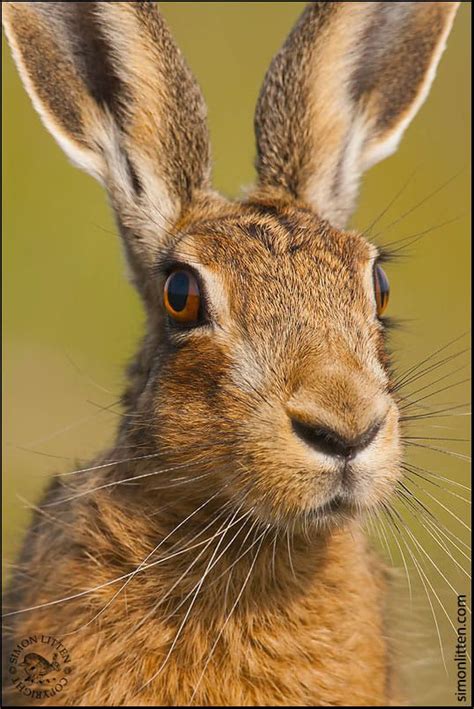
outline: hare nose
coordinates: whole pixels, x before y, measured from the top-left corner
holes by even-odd
[[[329,428],[317,425],[310,425],[292,417],[291,420],[294,433],[307,444],[318,451],[334,457],[342,458],[349,460],[353,458],[370,444],[374,440],[382,425],[381,421],[371,425],[364,432],[353,438],[345,438],[339,433]]]

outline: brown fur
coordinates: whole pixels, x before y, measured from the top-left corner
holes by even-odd
[[[337,210],[320,208],[299,190],[308,178],[326,180],[324,191],[340,204],[333,172],[315,168],[313,102],[303,90],[316,70],[308,58],[316,49],[318,70],[331,76],[331,44],[343,29],[363,19],[366,53],[379,57],[380,49],[368,31],[377,4],[387,16],[387,32],[393,3],[318,3],[308,9],[286,45],[286,75],[277,59],[265,82],[257,113],[260,185],[246,200],[234,204],[209,191],[207,138],[202,100],[153,3],[47,3],[56,34],[47,28],[42,3],[8,3],[5,14],[7,31],[27,87],[49,128],[73,158],[105,182],[114,205],[135,282],[144,298],[148,318],[146,339],[130,371],[123,418],[114,446],[86,470],[55,480],[43,500],[25,542],[18,572],[7,593],[6,702],[38,704],[9,685],[10,656],[19,640],[39,632],[60,638],[73,660],[65,691],[40,700],[43,705],[385,705],[395,702],[384,602],[385,572],[366,544],[362,530],[363,517],[389,498],[400,475],[399,411],[392,391],[382,323],[376,317],[372,275],[378,251],[359,234],[342,230],[323,218]],[[195,270],[205,294],[209,319],[204,326],[178,331],[165,316],[161,296],[166,275],[176,262]],[[348,442],[370,441],[344,468],[320,447],[313,448],[297,434],[294,425],[329,430]],[[424,3],[432,8],[416,12],[417,32],[428,36],[425,73],[451,20],[450,3]],[[414,103],[422,85],[398,56],[406,102],[398,95],[391,109],[380,99],[376,139]],[[325,150],[345,180],[344,141],[329,135]],[[350,78],[356,101],[370,92],[362,63]],[[397,38],[404,25],[397,10],[391,28]],[[293,118],[288,117],[290,83],[295,89]],[[105,59],[94,74],[91,55]],[[430,19],[445,17],[441,27]],[[78,27],[83,43],[71,31]]]

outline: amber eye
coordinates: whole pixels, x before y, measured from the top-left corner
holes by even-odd
[[[377,314],[380,317],[384,312],[388,304],[390,288],[388,279],[384,271],[380,265],[376,264],[374,268],[374,284],[376,304]]]
[[[167,313],[176,321],[180,323],[189,325],[198,323],[200,319],[200,308],[201,300],[199,288],[196,278],[191,272],[184,270],[176,270],[169,275],[164,286],[164,303]]]

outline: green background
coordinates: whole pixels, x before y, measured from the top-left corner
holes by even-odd
[[[121,253],[106,198],[98,184],[78,170],[73,170],[36,115],[19,81],[4,41],[3,103],[4,411],[4,548],[8,564],[18,548],[32,507],[50,473],[66,471],[108,445],[118,421],[116,402],[123,384],[123,366],[132,355],[144,321],[137,297],[126,281]],[[404,329],[391,338],[400,369],[414,364],[469,328],[469,131],[470,3],[462,3],[430,96],[406,134],[396,155],[372,169],[366,176],[353,226],[364,229],[414,172],[409,186],[377,227],[384,228],[422,200],[419,207],[377,239],[389,242],[457,217],[456,221],[433,231],[403,253],[407,257],[386,267],[392,286],[389,314],[404,320]],[[215,167],[215,187],[233,196],[253,181],[253,110],[261,81],[270,60],[303,7],[303,2],[165,3],[161,7],[208,100]],[[427,598],[411,562],[414,602],[408,600],[403,571],[396,572],[393,630],[398,644],[405,688],[419,705],[455,705],[454,634],[434,592],[455,623],[455,596],[450,585],[459,592],[467,592],[467,579],[419,520],[411,519],[413,532],[426,551],[417,553],[434,590],[430,591],[442,637],[448,673],[443,670],[434,623]],[[431,486],[420,481],[442,504],[433,501],[426,492],[417,491],[426,504],[461,540],[466,541],[467,504],[446,491],[464,492],[450,485]],[[468,472],[464,459],[424,449],[410,449],[408,459],[465,485]],[[466,353],[412,385],[411,390],[432,382],[425,394],[468,376]],[[417,426],[411,435],[465,438],[468,430],[465,416],[433,419]],[[424,404],[458,404],[468,401],[469,384],[463,383],[431,397]],[[424,441],[428,444],[468,454],[466,442]],[[397,567],[402,567],[396,544],[387,532],[388,544]],[[467,345],[467,337],[450,347],[454,353]],[[465,565],[465,558],[450,547],[457,564]],[[436,386],[433,380],[452,371],[452,375]],[[425,199],[452,177],[449,184]],[[457,521],[442,505],[462,519]]]

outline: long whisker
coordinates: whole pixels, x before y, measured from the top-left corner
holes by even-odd
[[[233,569],[242,558],[247,555],[250,550],[258,543],[261,538],[266,532],[265,529],[245,550],[244,552],[240,553],[234,561],[211,582],[210,586],[215,585],[220,579],[228,574],[231,575]],[[240,545],[239,549],[243,547],[251,533],[260,525],[257,519],[256,519],[253,525],[250,527]]]
[[[384,540],[383,541],[382,545],[385,549],[392,565],[394,567],[394,562],[391,550],[387,538],[385,531],[385,527],[382,519],[377,509],[374,509],[374,513],[377,520],[379,524],[376,527],[378,534],[380,530],[379,539]],[[382,539],[380,536],[381,533]]]
[[[423,520],[432,524],[438,531],[442,535],[449,540],[452,545],[455,546],[454,539],[459,545],[467,550],[470,550],[469,545],[461,540],[457,535],[444,525],[440,521],[426,506],[405,487],[405,490],[396,490],[397,497],[403,498],[405,506],[407,504],[414,510],[416,519],[419,519],[420,515]],[[462,555],[466,556],[461,550]]]
[[[25,506],[27,508],[36,512],[55,524],[65,528],[74,528],[72,524],[61,519],[58,519],[49,513],[41,507],[33,503],[22,496],[16,492],[17,499],[21,501]]]
[[[412,401],[410,399],[410,406],[418,405],[420,401],[423,401],[435,395],[451,389],[462,384],[469,382],[471,378],[466,378],[453,383],[452,383],[442,388],[428,394],[416,400]],[[409,407],[407,405],[401,408],[402,410]]]
[[[419,168],[415,168],[408,178],[399,190],[395,194],[383,210],[382,210],[362,233],[362,237],[363,236],[367,237],[370,233],[375,225],[387,214],[390,209],[396,202],[399,198],[405,191],[411,182],[418,169]]]
[[[450,363],[470,350],[466,348],[428,365],[423,369],[415,371],[410,375],[405,375],[401,380],[395,380],[395,385],[391,389],[395,392],[400,391],[401,387],[406,387],[418,380],[427,376],[427,375],[445,365]]]
[[[454,486],[459,487],[465,490],[470,492],[470,487],[458,482],[451,479],[436,472],[430,471],[413,464],[405,462],[404,467],[409,469],[412,472],[417,471],[448,483]]]
[[[468,404],[458,404],[452,406],[437,410],[432,413],[430,412],[419,414],[408,415],[399,417],[401,422],[405,422],[421,420],[421,421],[430,420],[437,418],[466,417],[472,416],[470,411],[466,412],[450,413],[446,414],[446,412],[450,412]]]
[[[107,394],[116,397],[118,392],[113,392],[108,389],[96,381],[77,364],[73,359],[68,352],[64,351],[64,354],[66,358],[78,374],[83,378],[87,380],[95,387],[101,391]]]
[[[100,590],[116,583],[124,580],[137,571],[135,570],[98,585],[90,589],[72,594],[68,596],[57,599],[33,606],[5,613],[2,617],[7,617],[22,614],[29,612],[56,605],[83,597],[95,591]],[[209,540],[206,539],[183,549],[181,549],[167,556],[147,564],[141,569],[139,573],[167,562],[171,559],[182,555],[196,548],[200,547]],[[219,536],[219,533],[215,533],[212,538]]]
[[[440,575],[449,587],[454,594],[457,595],[457,591],[454,587],[446,577],[441,570],[428,553],[416,538],[410,528],[406,525],[406,531],[412,538],[415,545],[422,551],[424,555]],[[406,499],[405,501],[405,508],[411,515],[416,521],[417,517],[413,512],[406,504]],[[443,546],[443,551],[446,551],[446,547]]]
[[[444,609],[444,607],[422,567],[418,562],[412,550],[406,545],[406,548],[410,556],[417,571],[426,593],[429,603],[436,628],[441,656],[446,675],[448,675],[448,672],[443,647],[440,630],[435,610],[428,591],[427,583],[433,594],[442,608]]]
[[[463,168],[452,176],[419,202],[403,213],[395,220],[374,235],[374,239],[378,237],[381,233],[386,233],[412,213],[417,210],[424,204],[431,199],[437,194],[444,189],[458,177],[462,174],[465,168]]]
[[[467,524],[443,503],[438,499],[432,495],[430,492],[423,488],[424,495],[425,493],[431,499],[439,505],[451,516],[463,526],[464,526],[466,530],[471,531],[471,527]],[[420,490],[420,486],[413,482]],[[412,495],[413,495],[413,491],[407,491]]]
[[[176,453],[176,447],[168,447],[161,445],[159,451],[152,453],[120,459],[117,459],[92,466],[57,474],[57,477],[62,477],[71,476],[83,473],[95,471],[112,467],[115,465],[124,465],[131,462],[156,458],[161,456],[165,456],[169,452]],[[194,444],[187,447],[178,448],[180,453],[202,449],[209,449],[210,444],[208,442],[204,444]],[[216,445],[221,446],[228,446],[228,441],[224,442],[212,441],[212,448]]]
[[[401,385],[400,376],[403,380],[404,377],[409,376],[416,371],[425,364],[442,352],[463,338],[468,334],[468,331],[465,331],[455,338],[454,338],[447,343],[431,353],[426,357],[410,367],[403,373],[398,377],[397,384]]]
[[[467,364],[466,366],[456,368],[456,369],[449,372],[445,374],[437,379],[422,386],[417,389],[406,394],[405,398],[412,397],[419,393],[428,389],[442,381],[454,375],[467,368]]]
[[[458,215],[454,217],[437,224],[431,226],[419,232],[414,233],[383,245],[383,250],[389,259],[401,251],[406,249],[423,238],[428,234],[440,229],[459,220],[464,215]],[[403,242],[404,245],[397,248],[391,249],[386,248],[391,244],[395,245]]]
[[[455,491],[444,488],[436,482],[415,470],[410,469],[408,466],[402,466],[407,476],[416,487],[420,489],[424,489],[419,485],[410,477],[413,475],[427,482],[431,485],[441,490],[445,493],[463,501],[467,504],[471,504],[471,501],[467,498],[455,492]]]
[[[406,441],[406,445],[408,445],[433,451],[439,452],[443,454],[469,462],[471,461],[470,456],[465,455],[454,451],[448,450],[434,446],[424,445],[426,444],[417,443],[414,441]]]
[[[388,524],[388,529],[389,529],[396,544],[400,552],[401,557],[405,572],[409,594],[410,602],[413,603],[413,598],[411,582],[409,571],[404,552],[398,538],[401,534],[396,522],[392,514],[389,506],[384,504],[383,507],[387,515],[391,519],[392,524]],[[394,531],[393,526],[398,533],[398,537]]]
[[[429,581],[421,566],[418,562],[412,550],[409,546],[405,537],[401,534],[401,539],[406,549],[412,560],[416,570],[424,588],[436,629],[438,641],[441,657],[446,674],[447,672],[447,667],[444,652],[442,638],[437,617],[428,589],[427,582],[429,583]],[[404,521],[395,509],[391,508],[399,520],[404,530],[406,530],[406,525]]]
[[[243,530],[248,521],[249,516],[254,512],[252,508],[245,513],[234,523],[228,527],[229,528],[243,519],[243,523],[237,530],[234,535],[221,551],[217,558],[212,559],[205,572],[205,576],[206,578],[226,552],[232,545]],[[173,611],[166,619],[167,621],[172,615],[176,615],[177,612],[184,604],[196,589],[196,585],[188,593]],[[246,539],[251,532],[258,525],[258,521],[256,518],[250,526],[245,538]],[[208,584],[208,589],[214,585],[225,572],[222,574],[218,575],[213,581]],[[187,574],[189,569],[187,569],[180,579],[181,580]]]
[[[262,537],[258,546],[253,560],[251,564],[238,594],[212,646],[205,664],[200,676],[195,686],[190,701],[191,705],[196,694],[217,645],[230,619],[240,600],[249,580],[255,566],[266,532],[271,525],[268,525],[262,534]]]
[[[423,527],[445,552],[462,572],[470,578],[470,574],[464,568],[454,557],[446,545],[444,539],[448,542],[463,556],[470,562],[470,559],[468,555],[464,553],[462,549],[458,546],[432,518],[426,515],[422,515],[420,520],[414,505],[408,503],[413,501],[402,494],[402,503],[407,510],[416,521],[420,521]],[[415,497],[415,502],[419,502]]]
[[[66,503],[104,489],[135,482],[142,479],[160,475],[170,472],[188,467],[194,463],[191,461],[161,469],[121,479],[111,481],[95,487],[87,489],[73,495],[53,501],[49,503],[45,503],[42,507],[51,507]],[[209,475],[213,473],[208,473],[204,475]]]
[[[296,580],[296,575],[293,563],[291,550],[289,528],[287,528],[286,531],[287,549],[288,553],[288,557],[291,571],[294,579]]]
[[[108,411],[107,406],[104,410],[96,411],[92,414],[83,417],[76,421],[71,423],[52,433],[33,440],[22,445],[26,448],[32,447],[50,440],[55,437],[74,429]],[[111,403],[109,408],[119,403],[121,403],[118,401]]]
[[[249,516],[253,511],[253,509],[248,510],[235,521],[236,514],[242,509],[243,503],[234,511],[233,515],[228,515],[219,529],[219,542],[215,550],[216,554],[228,530],[243,520],[245,520],[238,530],[213,564],[209,565],[205,573],[206,576],[232,543],[241,531],[245,525]],[[215,537],[211,537],[210,541],[188,566],[181,575],[158,601],[135,626],[133,630],[135,631],[144,624],[147,619],[152,616],[171,594],[174,590],[188,574],[207,550]],[[197,583],[173,611],[176,613],[196,589]],[[211,562],[214,560],[214,553]]]
[[[6,443],[7,446],[13,446],[15,449],[41,456],[59,460],[66,460],[70,461],[75,459],[70,456],[57,455],[27,447],[19,445],[14,445],[10,443]]]
[[[405,531],[409,536],[414,544],[423,554],[428,560],[438,573],[443,579],[455,596],[458,596],[458,592],[446,577],[439,567],[436,563],[416,538],[409,527],[405,524]],[[449,615],[440,600],[440,603],[447,618],[453,630],[457,635],[457,630]]]
[[[205,572],[194,588],[194,594],[191,602],[179,626],[172,643],[164,659],[159,668],[136,692],[138,694],[157,678],[166,665],[181,635],[182,631],[193,608],[198,594],[208,572],[209,565],[214,558],[218,550],[219,545],[217,545]],[[220,545],[224,537],[222,536],[219,542]],[[237,512],[237,510],[235,510],[234,517]]]
[[[108,602],[104,605],[102,609],[98,612],[87,622],[80,626],[72,632],[77,632],[89,626],[103,614],[112,604],[117,597],[125,590],[127,586],[143,568],[151,557],[156,553],[171,536],[175,534],[178,530],[198,513],[202,510],[223,491],[220,489],[194,510],[169,532],[149,553],[130,576],[129,576]],[[72,633],[66,633],[67,636]]]

